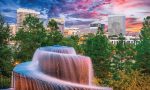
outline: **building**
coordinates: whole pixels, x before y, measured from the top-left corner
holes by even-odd
[[[125,16],[117,15],[111,15],[109,16],[108,17],[108,30],[109,36],[115,35],[119,35],[121,32],[124,36],[126,34],[126,30],[124,29],[126,29],[125,24],[125,19],[126,21]]]
[[[15,24],[11,24],[9,25],[10,27],[10,31],[11,35],[14,35],[12,36],[16,35],[17,29],[17,25]]]
[[[97,32],[99,27],[103,29],[104,31],[105,27],[105,24],[103,24],[99,21],[94,21],[96,22],[92,22],[90,25],[90,33],[92,33],[96,34],[96,32]]]
[[[124,39],[124,43],[128,44],[126,43],[131,44],[135,44],[135,45],[139,43],[140,42],[140,38],[138,37],[128,36],[124,36],[125,40]],[[115,45],[119,42],[118,37],[112,37],[108,39],[110,40],[109,41],[113,43],[111,44],[115,44]]]
[[[79,35],[80,31],[79,32],[79,28],[65,28],[64,33],[65,38],[66,37],[74,35]]]
[[[34,10],[30,9],[19,8],[18,10],[17,8],[17,26],[18,28],[22,26],[23,24],[24,19],[25,21],[26,16],[30,14],[31,15],[37,17],[39,17],[37,16],[41,13]]]
[[[17,25],[15,24],[10,24],[9,27],[10,31],[10,35],[13,36],[15,36],[17,32]],[[9,44],[10,46],[15,45],[15,41],[14,40],[10,40],[12,41],[9,41]]]
[[[124,40],[124,43],[133,44],[135,45],[139,43],[141,41],[139,40]],[[120,40],[110,40],[111,43],[116,45],[119,41]]]
[[[52,20],[52,19],[56,21],[60,31],[62,32],[60,33],[64,33],[65,23],[65,22],[64,18],[52,18],[48,21]]]

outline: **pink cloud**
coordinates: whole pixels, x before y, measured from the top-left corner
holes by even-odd
[[[139,21],[138,18],[129,17],[127,18],[126,19],[126,30],[128,31],[135,32],[139,32],[141,30],[142,26],[142,21]]]

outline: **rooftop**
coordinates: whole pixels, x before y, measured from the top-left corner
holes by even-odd
[[[18,11],[16,12],[22,12],[31,13],[40,14],[40,12],[30,9],[20,8],[16,10]]]

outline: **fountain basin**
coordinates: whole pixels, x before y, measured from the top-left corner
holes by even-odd
[[[105,87],[98,87],[93,85],[92,83],[93,75],[92,64],[90,58],[85,56],[78,55],[77,56],[75,51],[72,47],[60,46],[49,46],[51,47],[46,47],[38,48],[35,53],[31,62],[28,62],[22,63],[16,66],[13,70],[12,83],[12,88],[13,86],[15,90],[112,90],[111,88]]]

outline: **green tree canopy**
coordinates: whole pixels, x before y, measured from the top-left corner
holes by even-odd
[[[56,21],[53,19],[51,19],[48,24],[49,29],[50,27],[50,32],[47,33],[50,40],[52,41],[50,45],[53,45],[58,44],[62,41],[63,37],[62,33],[60,31]],[[47,29],[47,31],[48,31],[48,30]]]
[[[48,37],[47,36],[45,28],[43,26],[43,22],[42,22],[36,17],[34,17],[30,15],[28,16],[27,16],[25,20],[23,22],[23,28],[22,26],[16,34],[15,39],[17,41],[16,44],[16,59],[22,62],[23,61],[30,60],[32,58],[33,54],[37,48],[43,46],[48,45],[50,41]]]
[[[48,23],[48,27],[52,30],[50,31],[55,31],[59,29],[59,28],[56,21],[53,19],[51,19]]]
[[[51,45],[59,44],[63,39],[63,36],[60,31],[56,30],[57,31],[52,31],[48,33],[49,40],[51,40]]]
[[[94,37],[93,35],[87,38],[87,40],[86,40],[84,45],[83,46],[85,54],[86,55],[90,57],[91,57],[93,63],[96,76],[100,78],[103,78],[108,76],[109,70],[108,71],[109,67],[110,59],[109,59],[112,53],[113,47],[112,45],[107,38],[103,33],[102,29],[99,33],[98,31],[97,33]]]
[[[110,70],[112,74],[113,77],[111,78],[115,80],[118,80],[122,79],[118,76],[120,76],[119,73],[121,71],[122,71],[127,74],[128,73],[129,73],[133,70],[133,66],[135,63],[135,59],[134,61],[135,57],[134,59],[135,53],[135,46],[134,44],[130,44],[126,42],[125,43],[125,38],[121,33],[118,38],[118,42],[117,44],[114,52],[115,52],[113,55],[111,59]]]
[[[64,37],[63,40],[58,44],[63,45],[73,47],[74,47],[77,53],[83,54],[83,50],[81,46],[82,45],[77,44],[79,43],[79,37],[77,36],[73,36],[69,37]]]
[[[3,16],[1,14],[0,17],[0,74],[7,76],[11,74],[7,72],[12,69],[11,68],[12,62],[11,64],[12,60],[12,54],[11,49],[9,44],[10,36],[10,30],[8,24],[6,24]]]
[[[127,43],[124,42],[125,38],[122,34],[123,33],[120,33],[118,39],[119,41],[116,46],[117,50],[117,53],[123,53],[125,50],[125,44]]]
[[[150,73],[150,16],[149,16],[145,18],[143,23],[143,27],[141,31],[140,39],[140,43],[138,44],[136,48],[137,52],[137,56],[136,57],[137,61],[137,65],[140,70],[141,68],[144,73]]]

